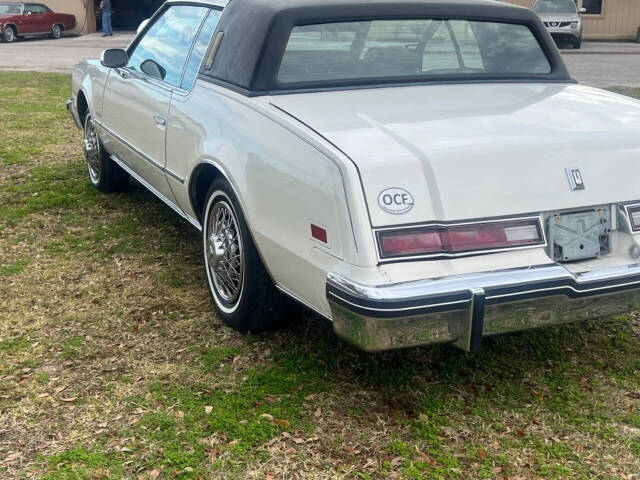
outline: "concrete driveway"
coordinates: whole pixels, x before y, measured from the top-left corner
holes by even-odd
[[[572,76],[584,84],[602,88],[613,86],[640,87],[640,44],[635,43],[589,42],[583,42],[581,50],[561,50],[565,62]]]
[[[73,65],[81,60],[89,58],[99,58],[101,52],[107,48],[125,48],[133,38],[134,34],[130,32],[121,33],[117,32],[111,37],[102,37],[100,33],[74,37],[64,37],[58,40],[38,38],[30,38],[9,44],[0,43],[0,69],[9,70],[39,71],[52,72],[70,72]]]
[[[0,69],[69,72],[74,64],[83,59],[90,58],[97,58],[105,48],[125,48],[135,35],[130,32],[126,33],[117,33],[112,37],[104,38],[99,33],[76,37],[66,37],[59,40],[41,39],[29,39],[9,44],[0,43]],[[627,43],[584,42],[581,50],[561,50],[570,72],[577,80],[584,84],[603,88],[613,86],[621,86],[636,87],[640,86],[640,44]]]

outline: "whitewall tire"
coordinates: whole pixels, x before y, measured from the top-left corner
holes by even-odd
[[[225,324],[243,333],[256,332],[274,329],[285,321],[287,300],[277,289],[271,280],[259,256],[238,201],[228,182],[223,179],[217,179],[212,184],[207,194],[203,216],[202,241],[206,279],[211,296],[220,317]]]

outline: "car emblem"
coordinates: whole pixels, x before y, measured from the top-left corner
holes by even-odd
[[[558,25],[558,22],[550,22],[550,26],[555,27],[559,26]]]
[[[571,167],[565,169],[567,176],[572,191],[580,190],[584,190],[585,186],[584,181],[579,168],[575,167]]]
[[[378,197],[379,206],[385,211],[391,214],[402,214],[406,213],[412,209],[414,205],[414,200],[411,194],[407,191],[401,188],[388,188],[381,192]]]

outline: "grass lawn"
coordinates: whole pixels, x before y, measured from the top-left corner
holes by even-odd
[[[447,345],[376,355],[364,354],[336,339],[326,322],[301,311],[294,314],[289,329],[264,336],[241,336],[217,321],[205,286],[198,233],[143,188],[133,184],[126,194],[103,195],[90,186],[80,150],[80,136],[64,107],[71,81],[68,75],[0,72],[0,477],[57,479],[346,478],[362,479],[411,478],[612,479],[640,473],[640,319],[633,313],[622,317],[487,339],[481,353],[467,354]],[[622,91],[640,97],[640,89]]]

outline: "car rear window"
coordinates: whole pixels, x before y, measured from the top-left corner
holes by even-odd
[[[392,80],[413,82],[455,76],[497,76],[502,77],[551,74],[552,68],[541,46],[529,27],[523,24],[460,20],[429,19],[379,20],[331,23],[295,26],[291,31],[277,76],[280,84],[336,84]]]

